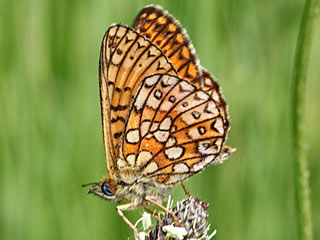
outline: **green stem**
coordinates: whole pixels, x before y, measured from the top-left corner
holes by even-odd
[[[313,29],[314,30],[316,16],[319,11],[319,0],[306,0],[305,6],[301,22],[298,39],[296,51],[295,65],[293,71],[293,81],[292,104],[292,123],[293,145],[293,155],[295,171],[295,186],[297,210],[299,239],[302,240],[313,240],[312,229],[312,221],[310,207],[309,172],[307,166],[305,150],[305,144],[303,130],[304,126],[305,98],[305,92],[308,68],[312,42]]]

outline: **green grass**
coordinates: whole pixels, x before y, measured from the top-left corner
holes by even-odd
[[[295,192],[297,215],[297,219],[299,238],[301,240],[313,240],[311,205],[310,200],[309,173],[306,156],[305,139],[304,133],[305,125],[306,87],[309,63],[315,24],[317,19],[317,14],[319,13],[320,1],[316,0],[307,0],[305,6],[301,20],[297,44],[294,68],[293,67],[292,98],[292,137],[293,157],[295,172]]]
[[[133,233],[116,213],[114,204],[86,195],[80,184],[97,180],[106,173],[101,126],[98,87],[98,62],[101,40],[110,24],[116,22],[130,25],[141,8],[152,1],[78,1],[31,0],[25,1],[0,1],[0,194],[0,239],[125,239]],[[163,6],[185,26],[195,46],[202,65],[217,77],[228,103],[231,117],[231,127],[228,144],[238,149],[224,165],[207,168],[202,174],[192,177],[186,184],[192,193],[210,203],[210,221],[218,231],[216,239],[288,240],[299,239],[296,224],[292,154],[290,128],[290,100],[291,82],[294,54],[303,6],[302,1],[208,1],[153,1]],[[319,162],[320,150],[319,118],[320,90],[319,78],[320,46],[320,30],[319,25],[315,31],[309,71],[306,100],[306,126],[307,160],[310,168],[311,208],[314,226],[314,239],[320,239],[320,168]],[[138,220],[140,210],[127,214],[132,221]],[[175,199],[181,199],[184,193],[178,187],[173,195]]]

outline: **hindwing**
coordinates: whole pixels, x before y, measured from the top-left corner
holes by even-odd
[[[158,176],[157,180],[162,183],[170,184],[180,181],[189,176],[204,169],[207,165],[212,164],[221,151],[226,137],[227,131],[223,117],[214,99],[208,94],[202,90],[198,89],[189,82],[176,76],[165,74],[156,74],[146,78],[140,85],[130,109],[123,136],[121,140],[120,153],[117,164],[118,168],[134,167],[139,171],[141,176],[151,177]]]

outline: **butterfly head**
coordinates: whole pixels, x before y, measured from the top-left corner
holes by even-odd
[[[117,201],[115,194],[116,190],[115,185],[113,180],[108,178],[106,178],[102,180],[102,181],[94,183],[81,185],[83,186],[87,186],[90,185],[92,186],[88,189],[87,194],[93,194],[101,197],[108,200]]]

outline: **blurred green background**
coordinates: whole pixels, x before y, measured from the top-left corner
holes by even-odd
[[[209,211],[212,228],[219,231],[214,239],[276,240],[297,239],[290,126],[290,99],[292,68],[298,30],[304,1],[249,0],[145,1],[80,0],[76,1],[50,0],[4,1],[0,0],[0,201],[0,239],[122,239],[133,238],[132,232],[116,213],[114,204],[85,194],[86,189],[81,188],[80,184],[98,180],[106,173],[102,136],[98,87],[98,62],[101,39],[112,22],[131,25],[138,12],[146,5],[152,3],[160,4],[178,19],[187,30],[193,42],[202,65],[217,77],[228,103],[231,117],[231,127],[228,144],[238,149],[224,165],[207,168],[203,173],[189,179],[186,184],[194,195],[210,203]],[[315,239],[320,239],[320,167],[319,163],[320,149],[319,119],[320,115],[320,24],[315,33],[308,81],[306,119],[306,144],[310,171],[311,194]],[[141,210],[125,214],[134,222],[140,217]],[[183,199],[182,188],[177,187],[173,194],[174,200]]]

